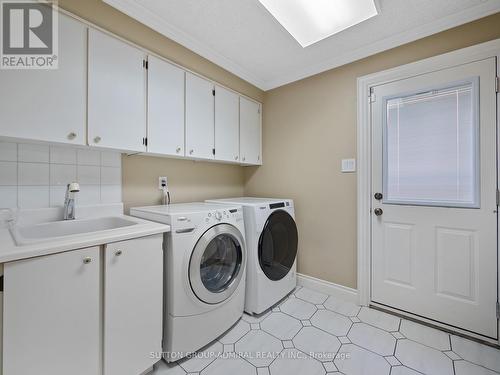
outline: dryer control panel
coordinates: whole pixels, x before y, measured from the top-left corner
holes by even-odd
[[[215,223],[223,221],[230,221],[232,220],[239,221],[243,218],[243,214],[242,209],[227,209],[221,208],[220,210],[212,211],[207,213],[205,218],[205,222],[208,223],[212,222]]]

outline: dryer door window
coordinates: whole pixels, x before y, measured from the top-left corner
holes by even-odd
[[[220,224],[211,228],[198,240],[191,257],[189,269],[189,274],[191,286],[193,291],[198,298],[204,302],[212,304],[220,303],[230,297],[238,286],[245,266],[245,259],[243,239],[239,231],[233,226],[226,224]]]
[[[278,210],[272,213],[268,218],[265,224],[259,239],[258,254],[260,266],[267,277],[274,281],[278,281],[287,275],[294,263],[297,254],[298,234],[296,225],[294,219],[286,211]]]

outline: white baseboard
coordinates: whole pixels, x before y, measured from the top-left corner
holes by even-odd
[[[307,288],[339,298],[351,302],[358,303],[358,290],[344,286],[303,274],[297,273],[297,282],[299,286],[303,286]]]

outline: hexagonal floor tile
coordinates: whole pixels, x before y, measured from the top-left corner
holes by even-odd
[[[361,307],[351,302],[346,301],[330,296],[324,303],[325,307],[330,310],[346,316],[355,316],[360,312]]]
[[[343,355],[339,356],[334,362],[339,371],[347,375],[388,375],[391,370],[389,363],[382,357],[376,354],[352,344],[342,345],[338,353]]]
[[[160,361],[154,365],[154,369],[151,374],[152,375],[184,375],[187,373],[176,363],[166,363],[162,360],[163,361]]]
[[[354,343],[360,346],[383,356],[388,356],[393,354],[396,343],[396,339],[391,334],[387,332],[364,323],[355,323],[351,328],[348,335],[349,339]]]
[[[305,327],[294,337],[293,342],[296,348],[316,359],[323,362],[333,361],[337,352],[341,345],[339,340],[335,337],[315,327]]]
[[[301,352],[295,349],[285,349],[275,361],[269,367],[271,375],[285,375],[296,374],[319,375],[323,375],[327,373],[321,363],[315,360]]]
[[[201,372],[202,375],[233,375],[237,373],[239,375],[255,375],[256,371],[255,367],[246,361],[239,357],[225,358],[220,357],[212,363]]]
[[[298,319],[302,320],[306,319],[310,319],[313,314],[314,314],[316,310],[316,306],[310,303],[298,298],[293,298],[285,301],[280,307],[281,311]]]
[[[468,361],[495,371],[500,372],[500,350],[466,339],[452,335],[451,340],[452,350],[464,359]]]
[[[213,342],[213,343],[199,351],[188,357],[178,361],[179,365],[188,373],[195,372],[200,372],[211,363],[217,359],[223,352],[223,345],[218,342]]]
[[[221,337],[220,336],[219,341],[223,344],[233,344],[235,343],[248,332],[250,331],[250,324],[245,321],[241,319],[234,325],[234,326]]]
[[[460,360],[462,361],[457,361],[454,363],[455,367],[455,374],[458,375],[497,375],[498,373],[487,369],[485,368],[466,361]]]
[[[387,331],[397,331],[399,328],[400,318],[372,308],[362,307],[358,315],[359,319],[364,322]]]
[[[248,333],[240,340],[235,345],[235,350],[237,354],[257,367],[261,367],[268,366],[278,354],[282,351],[283,347],[281,341],[265,332],[260,330],[255,330]]]
[[[437,350],[418,343],[407,339],[397,341],[395,357],[404,365],[428,375],[454,375],[452,360],[443,353]]]
[[[318,310],[311,319],[311,323],[315,326],[328,332],[336,336],[345,336],[349,330],[352,324],[351,320],[344,316],[333,312],[328,310]]]
[[[401,325],[399,331],[403,334],[408,338],[412,340],[420,343],[434,348],[443,351],[450,350],[450,343],[449,334],[439,330],[414,322],[406,320],[402,320]]]
[[[304,300],[313,304],[323,304],[326,300],[328,297],[328,295],[321,293],[302,287],[301,289],[294,293],[296,297]]]
[[[261,328],[267,332],[282,340],[291,340],[297,333],[302,327],[302,324],[297,320],[286,314],[280,312],[270,314],[261,324]]]

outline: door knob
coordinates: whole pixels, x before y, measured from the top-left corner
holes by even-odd
[[[84,257],[83,259],[83,263],[86,264],[87,264],[91,263],[92,259],[91,257]]]
[[[191,155],[195,152],[194,151],[192,148],[189,152],[190,156]]]
[[[383,198],[383,194],[378,192],[374,194],[374,198],[377,200],[381,200]]]
[[[72,132],[68,134],[67,138],[70,140],[72,140],[76,138],[77,136],[78,135],[74,132]]]
[[[115,252],[115,256],[121,256],[122,254],[122,250],[119,250]]]
[[[176,153],[180,153],[181,149],[182,148],[178,147],[176,149]]]
[[[374,212],[376,216],[381,216],[383,214],[383,210],[380,208],[376,208],[375,207]]]
[[[99,143],[101,141],[101,137],[97,136],[94,138],[94,142],[97,143]]]

